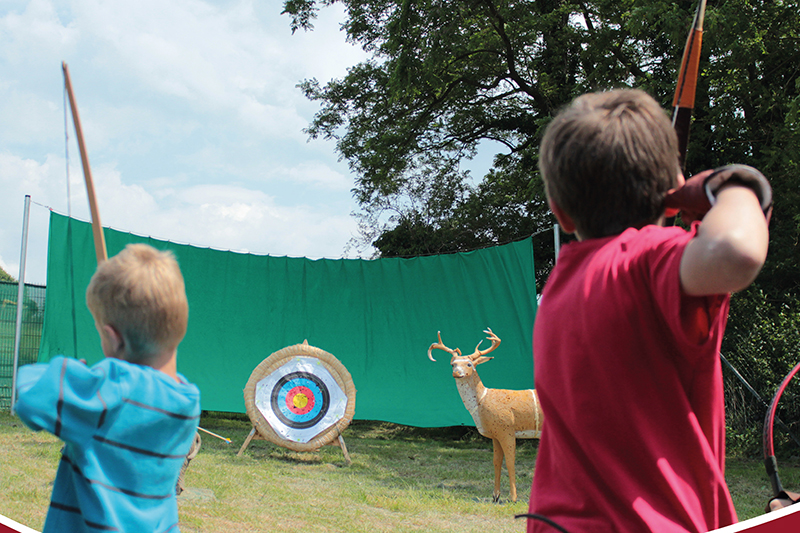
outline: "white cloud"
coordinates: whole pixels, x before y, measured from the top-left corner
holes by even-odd
[[[204,185],[177,188],[163,182],[154,182],[152,191],[141,185],[128,185],[122,182],[119,172],[113,168],[100,166],[92,170],[102,223],[116,229],[180,243],[264,254],[317,258],[324,257],[340,257],[347,240],[356,233],[356,224],[348,212],[332,212],[309,204],[283,205],[262,191],[227,185]],[[20,241],[25,194],[30,194],[36,203],[31,210],[27,280],[34,283],[44,283],[45,275],[46,242],[49,208],[85,220],[90,218],[85,188],[80,169],[73,167],[70,171],[70,205],[66,206],[66,184],[63,158],[49,156],[44,164],[0,153],[0,185],[4,190],[13,191],[13,200],[3,203],[18,208],[5,210],[0,217],[0,251],[0,265],[14,276],[18,275]]]
[[[68,50],[73,48],[79,37],[79,33],[74,27],[66,26],[60,21],[53,2],[46,0],[32,0],[26,3],[24,9],[16,10],[10,9],[0,20],[0,57],[2,61],[13,65],[30,66],[27,60],[34,59],[41,61],[50,61],[58,58],[55,51]]]
[[[353,185],[351,178],[333,169],[329,166],[318,161],[309,161],[300,163],[295,167],[287,169],[278,169],[277,174],[282,176],[289,181],[310,184],[328,190],[332,190],[343,191],[351,189]]]
[[[7,147],[9,143],[22,144],[38,143],[45,139],[55,142],[63,138],[63,132],[59,132],[59,127],[63,121],[63,109],[59,102],[44,99],[39,95],[17,89],[7,84],[1,84],[0,89],[0,124],[4,125],[0,130],[0,144]]]
[[[132,232],[183,243],[264,254],[318,257],[336,257],[341,255],[344,236],[355,234],[356,224],[347,214],[328,213],[310,206],[282,205],[263,192],[235,186],[217,185],[202,185],[179,190],[167,196],[158,208],[145,217],[134,216],[137,226]],[[117,203],[121,197],[107,201],[114,218],[107,225],[115,226],[116,221],[125,222]],[[133,211],[138,203],[134,198],[126,210]],[[170,228],[169,235],[164,234],[163,228]]]
[[[46,207],[51,199],[58,198],[63,200],[66,195],[66,184],[63,178],[65,173],[64,160],[53,157],[46,157],[43,163],[4,152],[0,152],[0,189],[3,193],[0,203],[0,263],[6,271],[14,277],[18,277],[21,251],[25,196],[30,195],[37,204],[32,204],[29,217],[28,240],[27,281],[41,284],[45,283],[46,275],[47,242],[49,213]],[[59,174],[62,178],[60,191],[56,179]]]
[[[71,119],[68,123],[71,200],[67,202],[63,89],[60,61],[69,63],[104,224],[121,230],[203,246],[292,256],[339,257],[356,229],[350,192],[354,182],[345,164],[337,160],[332,142],[308,141],[303,133],[317,106],[304,98],[295,84],[312,76],[325,83],[365,57],[363,52],[347,43],[339,28],[343,10],[338,4],[321,10],[314,32],[291,34],[288,16],[280,16],[281,3],[244,0],[209,2],[198,0],[140,0],[136,2],[110,2],[102,0],[31,0],[0,3],[0,165],[0,264],[17,276],[24,195],[30,194],[34,202],[28,246],[28,281],[45,282],[48,207],[85,220],[89,218],[80,160]]]
[[[195,0],[142,0],[135,2],[108,2],[85,0],[76,4],[80,16],[77,22],[83,39],[94,44],[97,56],[94,61],[123,79],[132,79],[146,91],[165,97],[175,98],[191,106],[196,112],[212,114],[232,114],[254,132],[270,137],[291,135],[301,137],[301,129],[308,123],[308,117],[300,117],[295,108],[307,104],[295,86],[303,77],[314,76],[324,80],[345,73],[341,62],[349,57],[355,60],[362,55],[357,49],[344,43],[344,33],[334,33],[339,45],[335,46],[320,40],[330,36],[329,24],[320,24],[320,33],[290,35],[288,18],[278,16],[278,5],[268,26],[261,25],[250,1],[239,2],[228,10]],[[339,27],[332,20],[330,26]]]

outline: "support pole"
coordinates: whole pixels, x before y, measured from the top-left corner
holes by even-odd
[[[258,438],[257,434],[257,430],[255,426],[253,426],[248,436],[236,456],[241,456],[246,449],[254,438]]]
[[[553,228],[554,234],[555,257],[555,262],[557,262],[560,249],[560,231],[559,224],[555,224]]]
[[[21,339],[21,331],[23,312],[23,303],[25,283],[25,278],[27,247],[28,229],[31,196],[26,194],[25,199],[23,219],[23,228],[21,242],[21,248],[20,265],[18,277],[18,285],[17,308],[14,349],[14,356],[12,372],[11,406],[10,411],[13,417],[15,413],[16,382],[19,359]]]

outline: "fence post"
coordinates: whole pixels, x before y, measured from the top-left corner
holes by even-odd
[[[23,314],[23,303],[25,283],[25,273],[27,246],[28,226],[31,196],[26,194],[25,201],[23,219],[23,227],[21,243],[21,250],[20,265],[18,277],[18,285],[17,308],[14,349],[14,357],[12,371],[12,379],[11,402],[10,412],[13,417],[15,413],[16,382],[20,351],[21,335],[21,330]]]
[[[554,240],[555,256],[554,263],[557,262],[558,256],[560,252],[560,231],[559,224],[555,224],[553,228],[554,236]]]

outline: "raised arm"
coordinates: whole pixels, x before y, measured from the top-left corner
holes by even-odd
[[[756,193],[749,187],[737,182],[728,182],[720,187],[716,194],[716,201],[703,219],[695,238],[687,245],[681,260],[680,271],[681,285],[687,294],[696,296],[734,292],[746,288],[755,279],[766,259],[769,239],[768,222]]]

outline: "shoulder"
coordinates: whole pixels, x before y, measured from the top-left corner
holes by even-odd
[[[652,291],[663,290],[667,293],[680,292],[680,265],[686,248],[696,235],[697,228],[694,224],[689,230],[675,226],[663,227],[654,225],[650,225],[638,230],[629,230],[620,235],[618,245],[622,251],[620,255],[622,261],[629,265],[627,271],[648,285]]]
[[[654,225],[649,225],[640,229],[630,228],[615,238],[618,244],[631,246],[632,244],[638,250],[645,251],[662,248],[684,247],[696,234],[696,227],[693,227],[688,230],[678,226],[671,226],[665,227]]]
[[[104,362],[104,367],[108,369],[110,378],[126,390],[125,395],[129,400],[133,400],[162,408],[169,406],[176,411],[187,412],[199,411],[200,393],[198,388],[193,384],[188,382],[185,377],[179,374],[179,382],[164,373],[151,367],[128,362],[116,359],[111,359]]]
[[[654,275],[657,271],[670,270],[677,270],[682,256],[686,247],[693,238],[696,232],[696,228],[692,227],[689,231],[677,226],[664,227],[653,225],[649,225],[639,229],[631,228],[614,238],[608,247],[607,252],[613,256],[615,260],[632,266],[639,265]]]
[[[178,386],[182,385],[162,372],[151,367],[113,358],[107,358],[91,367],[102,371],[106,374],[109,380],[119,382],[127,382],[137,386],[143,386],[146,382],[150,386],[165,386],[169,387],[173,383]]]
[[[639,263],[645,266],[669,260],[679,261],[684,249],[694,236],[695,228],[688,231],[680,227],[665,227],[649,225],[639,229],[631,227],[618,235],[566,244],[559,257],[556,268],[570,266],[586,268],[592,271],[596,269],[613,268],[617,265],[627,268]]]

